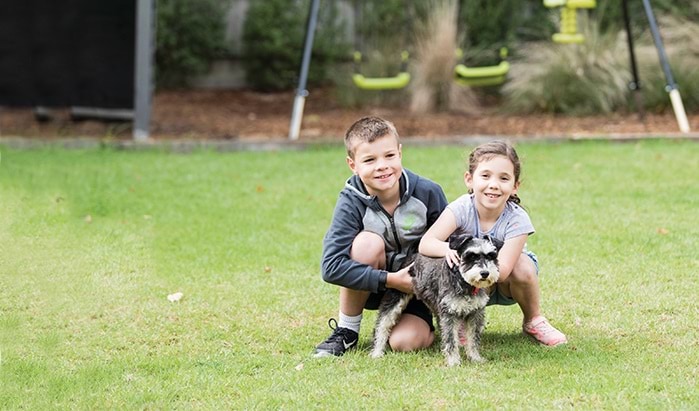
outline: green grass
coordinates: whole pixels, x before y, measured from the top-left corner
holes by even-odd
[[[521,314],[516,307],[489,307],[482,352],[488,363],[447,369],[438,348],[374,360],[367,357],[375,312],[366,314],[359,349],[339,359],[312,360],[312,347],[328,335],[327,317],[336,316],[338,289],[319,279],[321,242],[338,193],[349,173],[341,147],[316,148],[298,152],[174,153],[47,149],[19,151],[3,148],[0,175],[0,402],[2,409],[608,409],[690,409],[697,406],[699,313],[695,299],[699,289],[699,229],[697,225],[699,144],[659,140],[625,144],[597,142],[519,145],[524,164],[521,197],[537,229],[528,246],[540,256],[544,313],[569,336],[570,344],[553,350],[536,346],[520,335]],[[451,201],[463,192],[464,157],[471,147],[405,147],[403,165],[441,183]],[[170,303],[166,296],[179,290],[185,295],[179,303]]]

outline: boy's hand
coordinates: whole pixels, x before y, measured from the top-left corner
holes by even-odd
[[[457,251],[453,249],[449,249],[446,254],[445,257],[447,264],[450,268],[454,267],[454,265],[458,265],[460,261],[460,259]]]
[[[389,272],[387,276],[386,287],[395,289],[405,293],[413,293],[413,289],[412,278],[409,273],[409,269],[414,264],[410,264],[408,267],[403,268],[398,271],[393,273]]]

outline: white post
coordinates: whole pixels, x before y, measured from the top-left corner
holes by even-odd
[[[674,89],[669,92],[670,98],[677,122],[681,132],[684,133],[689,133],[690,129],[688,121],[683,104],[680,94],[679,89]]]
[[[303,113],[304,111],[305,99],[308,93],[308,92],[295,96],[294,102],[291,121],[289,138],[292,140],[296,140],[299,138]]]
[[[667,84],[666,89],[669,94],[674,112],[681,132],[686,133],[690,131],[689,126],[681,97],[674,80],[657,23],[649,0],[642,0],[651,31],[652,35],[658,54],[661,65],[665,75]]]

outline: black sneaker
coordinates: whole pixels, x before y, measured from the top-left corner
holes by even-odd
[[[333,333],[323,342],[316,347],[314,357],[318,358],[330,356],[341,356],[348,350],[356,346],[358,342],[358,333],[350,329],[337,326],[337,322],[334,318],[330,318],[328,322],[329,327],[333,330]]]

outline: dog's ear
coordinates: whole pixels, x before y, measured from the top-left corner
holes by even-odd
[[[460,236],[456,237],[452,236],[449,240],[449,247],[452,249],[457,250],[461,255],[461,253],[468,242],[469,242],[474,238],[471,236]]]
[[[495,246],[497,251],[498,251],[503,247],[504,243],[504,242],[496,238],[490,237],[491,236],[486,236],[483,238],[487,240],[490,242]]]

